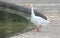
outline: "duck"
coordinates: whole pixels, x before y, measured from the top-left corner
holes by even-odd
[[[34,12],[33,4],[30,4],[31,12],[31,23],[32,23],[36,26],[36,30],[34,31],[39,32],[41,31],[41,26],[48,25],[46,24],[51,23],[49,21],[39,16],[36,16]]]

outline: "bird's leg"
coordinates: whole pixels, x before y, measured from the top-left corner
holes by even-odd
[[[40,32],[41,31],[41,27],[40,29],[41,25],[40,27],[36,27],[36,32]]]
[[[36,30],[36,32],[40,32],[39,27],[37,27]]]

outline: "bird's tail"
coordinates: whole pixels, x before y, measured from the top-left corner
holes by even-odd
[[[47,21],[47,23],[52,23],[49,21]]]

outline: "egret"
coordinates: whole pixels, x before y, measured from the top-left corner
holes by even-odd
[[[33,5],[31,4],[30,3],[31,11],[31,21],[35,26],[36,24],[36,32],[40,32],[41,28],[40,28],[43,24],[43,26],[49,23],[51,23],[47,20],[46,20],[43,18],[39,16],[36,16],[34,13]]]

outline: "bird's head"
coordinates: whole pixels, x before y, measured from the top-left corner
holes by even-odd
[[[33,4],[30,4],[30,7],[33,7]]]

